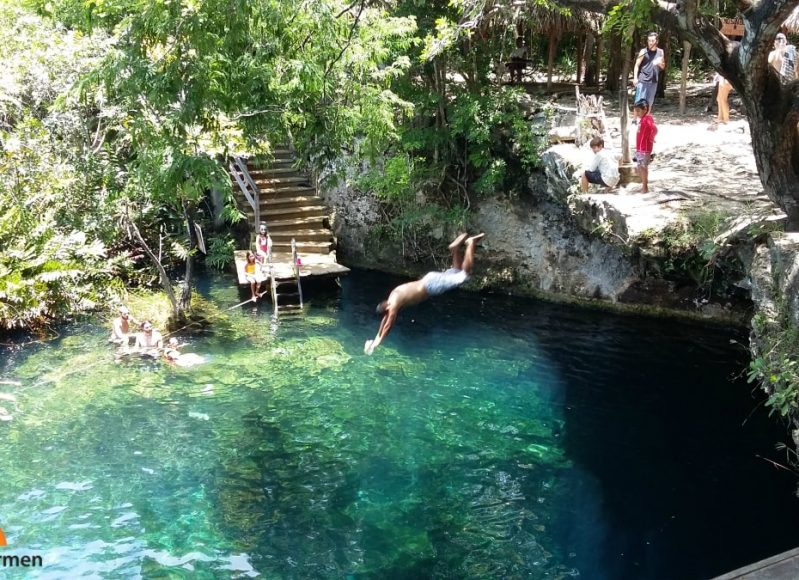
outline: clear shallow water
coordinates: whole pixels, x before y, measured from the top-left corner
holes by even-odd
[[[37,552],[45,558],[39,577],[120,577],[415,578],[704,578],[799,545],[794,480],[756,455],[782,460],[773,444],[786,438],[750,394],[751,387],[732,377],[746,365],[746,351],[729,340],[746,338],[726,329],[606,314],[501,297],[454,292],[403,313],[384,346],[372,358],[362,355],[363,344],[378,328],[374,306],[398,280],[357,271],[345,281],[341,293],[318,301],[306,318],[274,326],[267,311],[238,310],[211,335],[194,336],[187,350],[208,356],[208,363],[188,370],[140,360],[114,364],[103,327],[72,327],[63,338],[35,348],[0,350],[0,378],[20,385],[0,384],[0,392],[16,394],[17,404],[0,402],[15,418],[0,425],[3,484],[0,488],[0,522],[14,554]],[[223,306],[238,302],[238,291],[217,280],[204,289]]]

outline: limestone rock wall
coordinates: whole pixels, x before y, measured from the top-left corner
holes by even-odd
[[[799,324],[799,233],[774,233],[769,236],[766,243],[757,246],[751,259],[748,280],[756,310],[763,313],[768,319],[775,319],[782,309],[786,309],[792,324]]]
[[[636,269],[620,248],[587,235],[577,227],[570,214],[562,205],[546,202],[536,205],[526,205],[502,196],[497,196],[482,203],[476,208],[474,221],[477,228],[487,233],[480,259],[488,282],[499,281],[512,293],[542,295],[554,298],[603,299],[613,303],[638,276]]]
[[[534,200],[521,200],[498,194],[472,207],[473,229],[486,232],[473,278],[477,286],[499,288],[510,293],[541,296],[557,300],[580,299],[600,299],[613,303],[638,277],[635,265],[620,247],[606,243],[580,229],[565,204],[555,201],[559,196],[542,181],[538,185],[542,198]],[[370,195],[356,190],[351,180],[345,180],[335,186],[319,189],[332,211],[332,227],[337,238],[339,260],[348,265],[412,275],[445,265],[433,263],[407,264],[402,248],[391,245],[375,233],[381,218],[379,202]],[[433,232],[443,250],[453,232],[442,230]]]

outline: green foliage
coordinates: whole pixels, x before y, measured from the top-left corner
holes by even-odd
[[[233,263],[233,253],[236,248],[235,243],[231,236],[226,234],[222,236],[213,237],[209,239],[208,252],[205,259],[205,263],[212,268],[219,270],[224,270]]]
[[[64,97],[70,85],[89,69],[102,49],[102,39],[69,34],[57,29],[11,4],[4,3],[0,16],[0,43],[4,48],[0,58],[0,209],[0,329],[37,328],[49,322],[91,309],[106,296],[106,289],[127,259],[123,253],[111,259],[106,248],[116,240],[114,214],[106,193],[115,186],[102,151],[92,148],[93,120],[86,108],[74,99]]]
[[[603,28],[604,31],[612,31],[622,35],[622,38],[625,44],[630,44],[633,40],[633,35],[635,31],[653,29],[652,11],[654,4],[653,0],[623,0],[612,7],[608,13],[608,17]]]
[[[667,276],[679,278],[687,277],[703,288],[709,288],[714,279],[715,267],[713,261],[718,249],[715,239],[723,230],[731,217],[728,212],[711,209],[689,212],[685,221],[675,226],[665,229],[659,243],[664,248],[666,255],[663,267]]]
[[[415,186],[430,181],[426,166],[418,160],[406,154],[396,154],[387,158],[380,169],[376,168],[370,171],[359,180],[358,186],[373,193],[382,203],[386,218],[385,224],[378,228],[376,234],[402,244],[407,258],[419,258],[436,253],[436,245],[432,239],[464,226],[467,220],[468,211],[461,204],[455,203],[449,207],[425,198],[421,190],[417,190]]]
[[[25,204],[17,203],[0,193],[0,205],[7,209],[0,219],[0,247],[4,248],[0,255],[0,329],[37,328],[52,320],[66,317],[79,312],[93,309],[102,297],[103,283],[108,281],[113,271],[113,264],[106,259],[106,252],[101,242],[88,240],[83,232],[64,232],[55,224],[54,211],[42,204],[44,195],[31,199]]]
[[[404,52],[409,48],[415,26],[412,18],[394,17],[382,8],[330,0],[316,0],[300,4],[269,0],[231,4],[227,1],[142,3],[137,0],[107,0],[100,2],[60,0],[38,4],[40,10],[86,32],[101,31],[109,35],[107,55],[78,84],[78,94],[85,102],[100,94],[104,146],[120,154],[116,157],[122,177],[119,191],[150,248],[166,247],[168,269],[187,261],[185,283],[190,289],[189,264],[195,254],[191,223],[204,220],[201,201],[209,189],[226,193],[230,204],[230,181],[220,160],[236,152],[267,153],[278,143],[291,142],[308,157],[320,161],[339,155],[343,147],[355,147],[357,156],[375,157],[397,138],[398,123],[409,114],[413,106],[391,90],[391,83],[411,65]],[[225,216],[233,222],[241,213],[230,208]]]
[[[755,349],[758,355],[750,362],[748,376],[749,383],[759,383],[768,394],[767,406],[771,407],[771,413],[775,412],[784,417],[795,417],[799,406],[799,372],[797,372],[797,353],[799,353],[799,327],[792,321],[785,300],[779,302],[776,316],[772,319],[761,313],[753,317],[752,324]]]

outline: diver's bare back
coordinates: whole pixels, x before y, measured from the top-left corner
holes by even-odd
[[[415,281],[406,283],[398,286],[391,292],[387,301],[389,306],[395,308],[401,308],[407,306],[414,305],[426,299],[428,295],[425,289],[424,284],[420,279]]]

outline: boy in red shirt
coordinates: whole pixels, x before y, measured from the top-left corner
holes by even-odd
[[[648,193],[648,167],[650,162],[657,129],[653,117],[648,114],[649,110],[649,106],[646,100],[642,99],[634,104],[633,110],[635,115],[639,122],[636,138],[636,152],[635,159],[637,163],[638,171],[641,178],[641,192]]]

